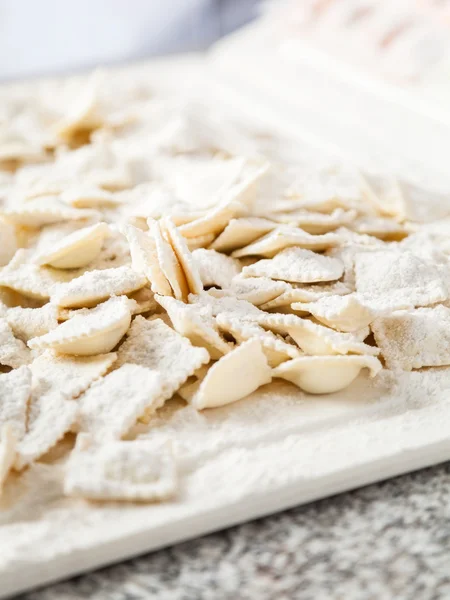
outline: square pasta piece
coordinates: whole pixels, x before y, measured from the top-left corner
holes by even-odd
[[[66,272],[48,267],[41,267],[33,263],[29,262],[30,256],[30,252],[20,248],[8,265],[1,270],[0,275],[0,285],[13,290],[25,296],[39,300],[48,300],[57,284],[61,284],[71,280],[73,276],[70,272]]]
[[[25,342],[35,337],[43,335],[54,329],[58,326],[58,311],[57,307],[49,303],[40,308],[24,308],[20,306],[9,308],[6,313],[6,318],[15,336]]]
[[[161,381],[157,372],[138,365],[126,364],[93,384],[79,399],[79,413],[77,425],[77,430],[82,432],[91,434],[93,438],[104,441],[114,439],[121,439],[144,413],[148,414],[150,408],[154,413],[161,404]]]
[[[176,462],[169,443],[163,444],[151,440],[121,441],[114,441],[103,443],[95,443],[87,434],[79,434],[75,448],[68,462],[64,484],[64,491],[66,495],[98,500],[159,501],[173,497],[177,490],[177,475]]]
[[[95,357],[77,357],[63,356],[57,357],[47,351],[34,361],[30,367],[33,375],[33,391],[29,406],[28,416],[27,431],[17,447],[16,468],[20,469],[34,461],[51,449],[75,424],[79,408],[78,402],[72,400],[88,388],[93,381],[105,373],[115,359],[115,354],[100,355]]]
[[[48,349],[29,365],[33,375],[33,379],[35,383],[40,385],[43,390],[47,391],[58,392],[63,390],[67,398],[76,398],[89,387],[91,383],[106,373],[116,359],[117,354],[111,353],[89,357],[78,357],[66,355],[57,355]]]
[[[356,290],[366,305],[376,310],[388,309],[393,310],[418,306],[425,306],[446,300],[448,296],[446,286],[437,268],[430,263],[423,260],[409,251],[387,250],[377,250],[370,252],[365,252],[355,255],[355,262]]]
[[[372,328],[375,338],[388,367],[392,369],[409,370],[425,367],[433,367],[450,365],[450,309],[441,305],[435,307],[421,308],[409,311],[405,310],[395,312],[388,316],[376,319],[372,324]]]
[[[52,303],[62,307],[89,307],[109,298],[110,296],[115,295],[129,294],[145,286],[147,280],[142,274],[136,273],[131,267],[125,266],[101,270],[89,271],[67,283],[55,286],[51,298]]]
[[[164,400],[170,398],[185,381],[199,368],[210,361],[210,356],[206,349],[192,346],[189,340],[179,334],[160,319],[147,320],[138,315],[134,320],[128,332],[126,340],[121,346],[118,353],[118,365],[129,363],[141,365],[159,373],[162,383],[162,391],[161,396]]]
[[[15,469],[21,469],[41,457],[57,443],[72,427],[76,420],[78,411],[78,403],[68,398],[62,391],[46,390],[44,384],[40,382],[33,393],[30,403],[28,418],[27,431],[22,440],[18,443],[15,464]]]

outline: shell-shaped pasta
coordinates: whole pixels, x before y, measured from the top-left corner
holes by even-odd
[[[277,223],[265,218],[255,217],[232,219],[221,234],[215,240],[211,245],[212,249],[222,252],[229,252],[245,246],[253,242],[258,238],[267,233],[276,227]]]
[[[279,226],[251,244],[233,252],[232,255],[236,257],[254,256],[259,256],[272,257],[282,250],[293,246],[313,250],[325,250],[337,245],[340,240],[339,235],[334,233],[328,233],[321,235],[312,235],[298,228],[287,226]]]
[[[42,349],[49,348],[61,353],[85,356],[106,353],[113,349],[128,330],[131,320],[131,312],[128,299],[124,297],[112,297],[106,302],[93,309],[84,309],[77,312],[74,316],[43,336],[29,340],[28,346],[33,349],[37,348]]]
[[[373,356],[357,355],[346,355],[344,356],[303,356],[281,364],[273,370],[273,376],[285,379],[293,383],[305,391],[312,394],[326,394],[336,392],[349,386],[364,368],[368,368],[373,378],[382,368],[380,361]]]
[[[309,283],[333,281],[338,279],[343,275],[344,269],[344,265],[340,259],[324,256],[307,249],[293,247],[283,250],[272,259],[263,259],[251,265],[244,267],[242,271],[242,276],[261,277],[267,277],[272,279],[295,283]]]
[[[257,339],[252,339],[239,346],[231,352],[223,357],[211,367],[191,400],[192,405],[199,410],[206,408],[222,406],[241,399],[271,381],[271,370],[262,349],[261,342]],[[229,385],[232,380],[234,385]]]
[[[48,265],[54,268],[63,269],[71,269],[83,267],[87,265],[99,255],[105,238],[109,232],[109,226],[105,223],[100,223],[75,231],[35,257],[35,262],[41,265]]]
[[[308,312],[313,315],[316,319],[325,325],[334,329],[345,332],[349,332],[356,331],[368,326],[374,319],[376,315],[374,311],[366,306],[360,300],[356,294],[350,294],[342,296],[336,295],[322,297],[314,303],[294,303],[291,305],[294,310]]]
[[[224,295],[229,295],[248,302],[256,306],[258,306],[272,301],[279,296],[285,291],[287,286],[284,282],[276,281],[262,277],[252,277],[244,278],[239,275],[233,278],[226,290],[221,290],[213,289],[209,290],[210,294],[216,297],[221,297]]]

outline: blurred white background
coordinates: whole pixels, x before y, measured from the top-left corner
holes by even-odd
[[[258,0],[78,0],[71,2],[64,0],[0,0],[0,80],[32,75],[69,72],[81,68],[137,59],[152,55],[204,49],[216,39],[252,19],[257,13]]]

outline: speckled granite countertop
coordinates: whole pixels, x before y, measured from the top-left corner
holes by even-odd
[[[450,598],[450,463],[442,465],[327,499],[160,551],[22,596],[19,600],[138,600],[150,598],[160,600],[318,600],[322,599],[433,600]]]

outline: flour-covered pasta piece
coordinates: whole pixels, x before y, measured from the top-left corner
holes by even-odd
[[[15,338],[14,334],[5,317],[0,317],[0,365],[16,368],[28,364],[31,360],[31,356],[30,352],[22,340]]]
[[[30,366],[36,390],[44,390],[46,394],[57,395],[61,392],[69,399],[76,398],[83,392],[96,380],[106,373],[116,360],[118,356],[114,353],[92,356],[75,356],[60,354],[56,354],[48,349],[32,362]]]
[[[375,355],[379,353],[379,349],[362,342],[370,333],[368,327],[352,333],[342,333],[309,320],[290,314],[263,314],[256,320],[262,327],[281,334],[290,336],[306,354],[315,355],[340,354],[346,354],[350,353]]]
[[[348,294],[352,291],[347,285],[339,281],[338,282],[317,284],[313,285],[307,285],[303,284],[293,285],[285,283],[285,291],[281,294],[273,299],[266,302],[259,306],[261,309],[267,311],[278,309],[298,302],[305,303],[315,302],[323,297],[334,295],[339,295],[343,296]]]
[[[17,446],[17,453],[15,461],[15,469],[21,469],[41,457],[53,447],[72,427],[77,419],[78,405],[76,401],[68,399],[62,391],[52,392],[38,387],[30,400],[27,428],[27,432]]]
[[[35,337],[41,336],[56,328],[58,325],[59,312],[57,307],[50,303],[48,303],[39,308],[23,308],[20,306],[9,308],[6,313],[6,319],[15,336],[25,342]]]
[[[366,304],[375,308],[393,310],[417,306],[425,306],[446,300],[448,296],[447,288],[436,266],[425,261],[407,250],[402,252],[387,249],[356,254],[355,261],[356,289]]]
[[[193,251],[192,255],[200,276],[202,283],[205,287],[214,286],[221,288],[229,288],[234,277],[239,274],[241,270],[241,266],[238,260],[211,249],[198,249]]]
[[[172,289],[170,284],[160,266],[158,256],[156,245],[154,238],[147,233],[131,225],[126,225],[123,230],[129,244],[132,261],[132,268],[138,273],[142,273],[148,280],[151,286],[152,292],[164,295],[172,295]]]
[[[109,229],[107,223],[99,223],[89,227],[78,230],[69,235],[54,245],[39,254],[35,257],[35,262],[40,265],[48,265],[54,268],[63,269],[71,269],[85,267],[90,263],[99,255],[105,238],[109,234]]]
[[[145,277],[126,265],[122,267],[89,271],[67,283],[54,286],[51,298],[51,302],[61,307],[90,307],[108,298],[113,295],[129,294],[145,286],[147,281]]]
[[[23,366],[8,373],[0,374],[0,431],[7,423],[13,429],[16,435],[17,441],[22,439],[26,431],[27,411],[28,403],[31,395],[32,385],[32,378],[31,371],[28,366]]]
[[[19,249],[7,266],[0,270],[0,285],[13,290],[25,296],[39,300],[47,300],[52,294],[56,285],[70,281],[74,276],[70,273],[48,267],[42,267],[30,262],[30,252],[24,249]]]
[[[131,311],[128,299],[124,296],[114,297],[92,309],[83,309],[78,311],[69,319],[47,334],[29,340],[28,346],[33,349],[53,349],[55,352],[85,356],[107,353],[114,348],[125,334],[131,324]]]
[[[209,290],[197,295],[190,294],[188,299],[189,303],[201,307],[208,307],[212,312],[215,317],[220,313],[230,314],[247,320],[251,318],[255,319],[263,314],[257,307],[246,301],[231,296],[225,295],[218,297],[215,295],[209,293]]]
[[[306,311],[313,315],[318,321],[327,326],[339,331],[348,332],[357,331],[367,326],[376,318],[377,312],[365,305],[355,293],[343,296],[335,295],[325,296],[312,303],[293,303],[292,308],[297,311]]]
[[[371,377],[375,377],[382,368],[380,361],[375,356],[353,355],[344,356],[303,356],[284,363],[273,370],[273,376],[282,378],[290,381],[306,392],[314,394],[327,394],[339,391],[349,386],[364,368],[368,369]]]
[[[180,234],[178,229],[170,218],[166,218],[162,220],[162,225],[178,261],[184,273],[190,292],[195,294],[200,293],[203,289],[203,284],[197,263],[187,245],[185,238]]]
[[[205,377],[201,382],[197,391],[191,399],[191,404],[198,410],[220,406],[240,400],[271,380],[271,370],[262,349],[261,343],[257,338],[244,343],[212,365]],[[228,384],[233,379],[233,385]]]
[[[224,290],[219,290],[215,288],[208,290],[211,296],[220,297],[227,295],[246,301],[256,306],[260,306],[273,300],[282,294],[286,290],[287,286],[284,282],[277,281],[263,277],[243,277],[240,275],[233,278],[229,286]]]
[[[75,448],[68,462],[64,484],[65,495],[98,500],[120,500],[145,502],[165,500],[175,495],[178,485],[176,462],[170,444],[148,440],[95,442],[88,434],[79,434]]]
[[[215,250],[226,253],[243,247],[250,244],[276,227],[277,223],[268,219],[259,217],[242,217],[244,218],[231,219],[223,231],[213,242],[210,247]]]
[[[312,283],[333,281],[339,279],[342,275],[344,271],[344,264],[338,259],[324,256],[306,249],[298,248],[288,248],[278,253],[273,259],[263,259],[251,265],[244,267],[242,271],[242,276],[259,277],[266,277],[277,280],[296,283]]]
[[[171,245],[162,235],[161,228],[158,222],[150,219],[148,222],[151,234],[155,243],[159,265],[170,285],[173,291],[173,295],[178,299],[186,299],[189,293],[188,285],[185,274]]]
[[[128,332],[127,337],[118,351],[118,366],[128,363],[144,366],[159,373],[162,384],[161,396],[164,400],[170,398],[177,390],[198,368],[209,362],[210,357],[206,349],[192,346],[191,342],[166,325],[161,319],[146,320],[141,316],[136,316]]]
[[[280,251],[293,246],[301,248],[320,251],[330,248],[339,244],[340,238],[338,234],[334,233],[328,233],[321,235],[312,235],[300,229],[286,225],[281,225],[251,244],[233,252],[231,256],[238,257],[242,257],[254,255],[264,256],[270,258],[274,256]]]
[[[16,469],[21,469],[36,460],[47,452],[70,430],[74,427],[77,417],[79,408],[78,401],[72,400],[83,392],[97,379],[103,375],[112,364],[117,356],[113,353],[91,357],[75,357],[64,355],[56,356],[48,350],[32,362],[30,366],[33,378],[33,388],[28,411],[27,431],[18,444],[15,465]]]
[[[433,307],[411,310],[401,310],[375,320],[371,326],[374,336],[388,367],[392,369],[409,370],[425,367],[435,367],[450,365],[450,309],[441,305]]]
[[[232,315],[219,313],[216,318],[218,326],[224,331],[233,336],[236,341],[240,344],[252,339],[257,339],[261,342],[262,348],[270,366],[274,367],[285,361],[299,356],[301,352],[298,347],[286,342],[283,338],[276,335],[273,332],[264,330],[261,326],[254,322],[244,320]]]
[[[211,307],[198,307],[184,303],[173,298],[165,296],[155,296],[158,303],[167,311],[174,329],[180,334],[190,340],[193,345],[206,348],[213,360],[218,359],[231,350],[233,346],[224,339],[220,334],[214,318],[213,319]]]
[[[245,213],[245,207],[239,202],[233,199],[226,198],[216,206],[212,208],[203,216],[179,227],[180,233],[187,238],[195,238],[199,236],[213,233],[218,234],[223,230],[230,220]]]
[[[159,375],[154,371],[138,365],[130,364],[125,364],[93,384],[79,399],[79,412],[76,429],[81,432],[88,433],[95,439],[103,441],[122,438],[144,413],[148,414],[149,410],[156,411],[162,403],[161,398],[161,383]]]
[[[98,212],[88,209],[83,209],[73,208],[62,202],[55,196],[41,196],[5,210],[3,212],[4,217],[9,221],[17,225],[36,228],[55,223],[66,221],[95,218],[98,218]]]

